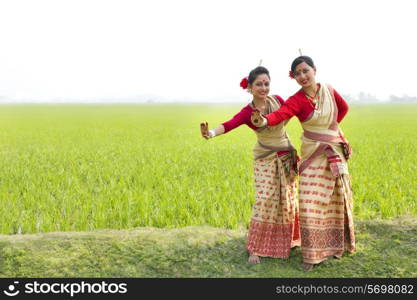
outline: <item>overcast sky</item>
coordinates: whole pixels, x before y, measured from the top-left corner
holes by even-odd
[[[391,1],[354,0],[344,1],[307,0],[287,1],[240,0],[236,1],[160,0],[138,1],[109,0],[33,1],[5,0],[0,2],[0,102],[68,99],[72,101],[87,99],[118,99],[148,95],[163,99],[182,99],[190,101],[246,101],[250,96],[239,87],[240,80],[262,60],[262,64],[269,69],[272,79],[271,92],[287,97],[297,91],[298,85],[287,77],[290,66],[300,47],[304,55],[310,55],[316,63],[318,81],[331,83],[340,93],[355,95],[361,91],[373,94],[382,99],[392,94],[417,96],[416,72],[417,64],[415,57],[417,52],[416,40],[417,20],[412,1],[401,0]]]

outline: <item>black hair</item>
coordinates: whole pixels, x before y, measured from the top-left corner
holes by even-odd
[[[248,84],[252,84],[259,75],[266,74],[270,80],[270,77],[269,72],[265,67],[261,66],[258,66],[249,73],[248,80]]]
[[[315,67],[314,63],[311,57],[307,56],[300,56],[295,59],[294,60],[291,65],[291,72],[295,72],[296,67],[303,62],[304,62],[310,66],[310,67],[315,68]]]

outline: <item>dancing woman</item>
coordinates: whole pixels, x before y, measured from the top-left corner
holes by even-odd
[[[253,150],[254,156],[254,173],[256,197],[248,232],[247,243],[247,250],[249,254],[249,263],[259,263],[261,257],[288,258],[292,247],[300,245],[300,235],[298,221],[297,184],[297,154],[284,128],[284,122],[270,128],[266,126],[259,128],[251,124],[251,114],[257,109],[266,115],[280,108],[284,100],[278,96],[269,96],[270,84],[270,77],[267,69],[260,66],[251,71],[248,77],[242,80],[241,86],[249,91],[253,96],[253,100],[231,119],[209,131],[207,122],[200,124],[202,136],[207,139],[213,138],[230,131],[241,125],[245,124],[254,131],[257,137],[257,142]]]
[[[339,126],[348,110],[348,105],[340,95],[329,85],[317,83],[315,79],[316,69],[312,59],[307,56],[300,56],[294,60],[291,66],[290,77],[294,78],[302,88],[287,100],[278,110],[266,115],[255,111],[252,115],[252,122],[257,126],[276,126],[289,119],[293,116],[297,116],[301,123],[303,130],[301,153],[301,161],[299,165],[300,181],[299,210],[300,208],[301,249],[304,262],[301,267],[310,271],[314,266],[330,257],[341,257],[345,249],[349,252],[355,252],[355,242],[353,216],[353,205],[351,184],[347,161],[351,154],[350,147]]]

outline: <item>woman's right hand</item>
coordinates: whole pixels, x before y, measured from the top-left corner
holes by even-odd
[[[263,116],[259,110],[254,110],[251,115],[251,121],[254,126],[258,127],[262,127],[266,125],[267,125],[267,121],[265,117]]]
[[[210,137],[208,129],[208,123],[206,122],[204,123],[200,123],[200,129],[202,137],[206,139],[209,139]]]

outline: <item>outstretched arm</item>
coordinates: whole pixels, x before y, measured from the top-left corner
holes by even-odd
[[[254,111],[252,114],[251,119],[251,123],[257,127],[262,127],[266,125],[271,126],[275,126],[281,122],[289,119],[293,116],[299,113],[301,108],[297,102],[296,98],[290,97],[279,109],[267,115],[263,115],[258,111]]]
[[[211,130],[208,129],[208,123],[206,122],[204,123],[200,123],[200,128],[202,137],[203,137],[206,139],[212,138],[215,136],[217,136],[223,134],[225,131],[224,126],[221,124]]]
[[[246,107],[245,107],[231,119],[225,122],[210,130],[209,130],[207,122],[203,123],[200,124],[201,132],[202,136],[207,139],[226,133],[248,122],[249,122],[250,114],[250,110]]]

